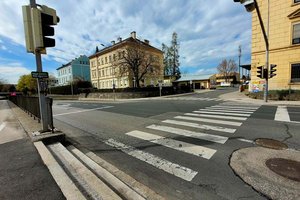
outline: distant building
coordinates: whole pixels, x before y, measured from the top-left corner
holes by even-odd
[[[190,89],[209,89],[211,85],[210,80],[210,78],[213,76],[211,75],[191,75],[185,74],[180,76],[182,77],[177,80],[172,82],[175,84],[179,87],[184,86],[188,86],[192,88]]]
[[[232,72],[226,77],[222,74],[216,74],[215,77],[215,84],[218,85],[229,84],[234,83],[234,84],[240,81],[239,75],[240,74],[236,72]]]
[[[277,70],[274,74],[278,74],[269,80],[269,90],[296,89],[300,89],[300,0],[272,0],[270,3],[269,15],[270,13],[269,34],[269,64],[277,64]],[[265,51],[266,49],[265,43],[259,21],[256,10],[252,15],[252,49],[251,72],[251,78],[250,91],[262,91],[266,80],[257,77],[257,67],[265,65],[266,59]],[[266,30],[267,30],[267,23],[268,1],[262,0],[257,0],[258,6],[260,10]]]
[[[57,70],[58,78],[58,84],[59,86],[66,85],[70,84],[72,81],[77,80],[91,81],[90,76],[90,70],[89,59],[87,56],[83,55],[79,56],[81,57],[75,59],[68,63],[56,69]]]
[[[132,32],[129,38],[123,40],[119,37],[117,41],[112,41],[112,45],[101,50],[97,52],[89,57],[90,61],[91,69],[91,81],[94,87],[101,89],[112,89],[114,84],[116,88],[120,88],[135,87],[136,81],[133,77],[132,73],[125,73],[121,75],[117,73],[118,68],[113,64],[124,59],[124,55],[126,55],[126,51],[129,47],[134,48],[139,48],[154,59],[153,65],[159,68],[159,73],[155,75],[151,75],[148,72],[144,77],[139,83],[140,86],[144,87],[152,85],[152,86],[156,86],[163,81],[163,72],[164,68],[163,63],[163,52],[155,47],[151,46],[149,40],[140,41],[136,36],[136,32]]]

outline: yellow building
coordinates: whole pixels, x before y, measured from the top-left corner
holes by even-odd
[[[270,5],[269,12],[270,16],[269,33],[269,45],[270,49],[269,60],[269,64],[276,64],[277,66],[276,76],[270,79],[269,80],[269,90],[292,89],[300,89],[300,0],[270,0]],[[266,60],[265,49],[265,44],[263,36],[256,11],[253,11],[252,20],[252,50],[251,73],[251,80],[250,90],[262,90],[264,80],[257,77],[257,67],[265,65]],[[265,27],[267,23],[267,0],[257,0],[258,4]]]
[[[155,47],[151,46],[149,40],[140,41],[136,36],[136,32],[132,32],[129,38],[123,40],[119,37],[117,42],[112,41],[112,45],[101,50],[90,56],[89,59],[90,59],[91,81],[94,87],[100,89],[112,89],[114,84],[116,88],[121,88],[134,87],[138,86],[136,78],[134,78],[132,69],[130,71],[126,59],[131,59],[131,61],[138,57],[143,57],[144,66],[141,66],[139,73],[140,78],[142,73],[147,72],[139,82],[140,87],[156,86],[163,81],[163,73],[164,69],[163,64],[163,52]],[[147,65],[147,69],[145,72],[146,66]],[[145,61],[149,61],[147,64]],[[126,68],[128,70],[122,70]]]

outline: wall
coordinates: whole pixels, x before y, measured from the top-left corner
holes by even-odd
[[[300,8],[300,4],[296,4],[294,5],[292,0],[270,0],[270,33],[269,37],[270,51],[270,64],[276,64],[277,66],[276,76],[269,80],[269,90],[288,89],[290,87],[293,89],[300,89],[300,83],[290,83],[291,75],[291,64],[296,63],[300,63],[300,45],[292,45],[292,25],[296,22],[300,22],[300,18],[291,19],[288,17],[291,13]],[[265,65],[265,44],[261,29],[257,15],[257,14],[254,10],[252,18],[252,49],[251,72],[251,79],[252,86],[258,85],[262,88],[263,81],[257,77],[257,67],[260,66]],[[266,23],[267,17],[267,1],[263,0],[258,0],[259,6],[264,23]],[[251,86],[250,90],[254,88]]]

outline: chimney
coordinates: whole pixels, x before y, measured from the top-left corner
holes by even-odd
[[[110,42],[112,43],[110,44],[115,45],[115,41],[114,40]]]
[[[122,38],[120,37],[119,36],[117,40],[119,41],[117,42],[122,42]]]
[[[144,42],[148,45],[150,44],[149,40],[146,40],[145,38]]]
[[[131,37],[134,39],[136,39],[136,32],[134,31],[132,32],[131,33]]]

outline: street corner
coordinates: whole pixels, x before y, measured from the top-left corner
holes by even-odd
[[[289,149],[275,149],[263,147],[250,147],[246,148],[240,149],[232,153],[230,161],[230,165],[234,172],[244,181],[251,186],[257,191],[263,195],[271,199],[278,199],[285,200],[300,199],[300,151]]]

